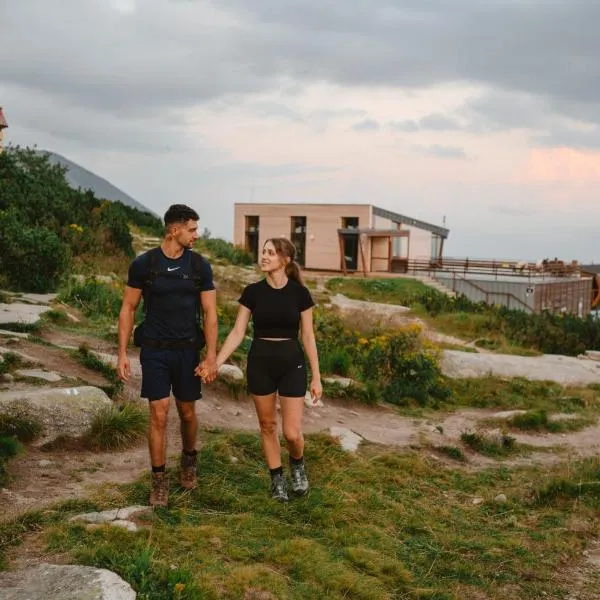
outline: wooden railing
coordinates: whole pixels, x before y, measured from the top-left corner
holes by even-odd
[[[556,277],[575,277],[580,275],[582,267],[576,262],[568,263],[558,260],[546,260],[535,263],[523,261],[490,260],[445,257],[438,259],[417,258],[409,260],[407,267],[409,272],[422,271],[430,272],[441,271],[449,273],[460,273],[464,275],[470,275],[513,276],[533,278]]]

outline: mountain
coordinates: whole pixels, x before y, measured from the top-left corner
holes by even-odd
[[[108,181],[64,157],[58,154],[40,149],[40,153],[47,155],[51,164],[59,164],[68,169],[65,176],[70,186],[76,189],[80,188],[83,190],[91,189],[97,198],[113,201],[118,201],[126,205],[151,214],[158,217],[155,213],[112,184]]]

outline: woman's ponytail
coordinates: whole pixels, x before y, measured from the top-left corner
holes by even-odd
[[[292,260],[285,266],[285,272],[288,278],[293,280],[302,285],[304,285],[300,267],[298,263],[294,260]]]

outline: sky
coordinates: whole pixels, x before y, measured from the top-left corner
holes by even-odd
[[[56,151],[114,184],[160,215],[174,202],[192,205],[213,236],[233,239],[233,202],[368,203],[451,229],[444,251],[447,256],[538,260],[547,257],[600,263],[598,243],[600,163],[600,2],[585,0],[256,0],[23,0],[0,2],[0,101],[9,125],[4,142]]]

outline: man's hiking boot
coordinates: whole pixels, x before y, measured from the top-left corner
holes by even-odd
[[[283,503],[288,501],[288,496],[287,483],[284,474],[276,474],[272,476],[271,485],[271,497],[276,500]]]
[[[180,475],[180,485],[185,489],[191,490],[197,488],[197,462],[196,455],[192,456],[189,456],[184,453],[181,454],[180,465],[181,470]]]
[[[295,464],[290,462],[291,478],[291,484],[292,490],[296,495],[301,496],[306,495],[309,489],[309,483],[304,462]]]
[[[164,472],[160,472],[154,473],[153,471],[151,480],[150,505],[153,507],[165,507],[168,505],[169,483],[168,475]]]

